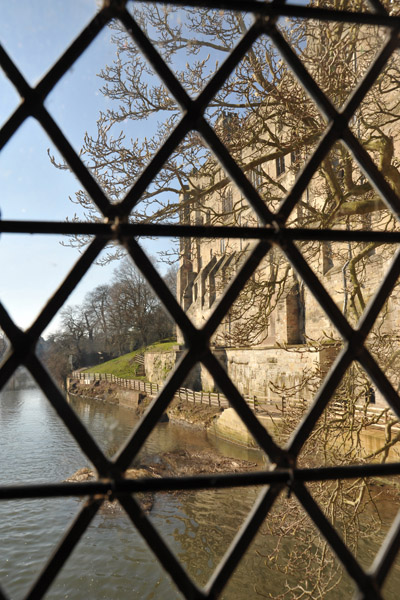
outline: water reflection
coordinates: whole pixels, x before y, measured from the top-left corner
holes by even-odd
[[[100,513],[90,526],[51,589],[49,598],[80,600],[87,597],[123,600],[127,598],[181,598],[179,593],[121,510],[115,514]],[[61,481],[89,463],[47,400],[39,390],[5,391],[0,397],[0,439],[6,460],[0,476],[3,483],[46,481]],[[191,574],[202,584],[206,582],[241,523],[255,495],[245,490],[237,496],[235,510],[232,510],[232,490],[181,494],[157,494],[150,516],[153,522]],[[0,504],[0,582],[14,599],[22,597],[36,577],[82,503],[78,498],[5,502]],[[132,410],[92,400],[70,397],[71,405],[108,455],[112,456],[132,432],[138,418]],[[158,424],[134,462],[153,461],[162,453],[182,449],[194,452],[211,449],[206,433],[171,423]],[[234,451],[240,458],[240,448]],[[234,594],[234,598],[246,597]]]
[[[122,510],[110,514],[103,511],[97,515],[53,585],[47,597],[55,600],[93,598],[112,600],[164,598],[173,599],[181,596]],[[192,576],[201,586],[206,583],[246,517],[259,492],[257,488],[156,494],[150,519]],[[3,460],[0,481],[4,483],[45,481],[52,482],[61,481],[89,463],[46,399],[39,390],[6,391],[0,395],[0,442]],[[79,498],[0,502],[0,583],[13,600],[24,596],[82,504]],[[259,596],[277,598],[284,588],[287,577],[268,558],[279,539],[263,530],[255,539],[221,598],[241,600]],[[110,457],[131,433],[137,423],[137,416],[129,409],[96,401],[71,397],[71,405]],[[162,453],[182,449],[194,452],[215,448],[224,453],[261,462],[263,458],[213,438],[208,440],[206,433],[171,423],[162,423],[156,427],[135,462],[153,461]],[[372,539],[361,548],[366,564],[370,563],[378,548],[379,540]],[[394,600],[397,596],[399,571],[395,568],[389,588],[385,590],[385,598]],[[398,507],[389,502],[384,511],[389,525]],[[330,598],[348,596],[348,587],[332,590]],[[288,554],[293,540],[281,540],[281,552]]]
[[[185,562],[188,571],[195,580],[201,585],[205,585],[222,558],[246,517],[254,502],[257,494],[255,489],[237,490],[206,490],[194,493],[188,492],[180,496],[179,503],[173,516],[174,524],[173,535],[175,540],[181,548],[177,553],[181,561]],[[228,503],[232,502],[234,492],[234,507],[228,512]],[[234,596],[239,598],[244,596]]]

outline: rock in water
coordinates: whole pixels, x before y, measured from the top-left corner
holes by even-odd
[[[65,480],[65,483],[78,483],[88,481],[96,481],[96,476],[95,471],[87,467],[84,467],[75,472],[72,476]],[[151,511],[154,503],[154,493],[149,492],[135,494],[135,497],[138,501],[143,511],[147,513]],[[154,473],[146,469],[141,468],[137,469],[132,468],[125,471],[125,477],[128,479],[134,479],[148,477],[157,477]],[[111,501],[105,500],[100,508],[101,512],[112,513],[120,512],[123,510],[118,500]]]

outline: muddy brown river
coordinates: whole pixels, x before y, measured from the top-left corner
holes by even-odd
[[[95,599],[113,600],[182,598],[180,594],[123,512],[105,513],[97,515],[45,598],[78,600]],[[35,389],[3,392],[0,396],[0,443],[2,462],[0,477],[1,483],[60,482],[81,468],[90,465],[41,392]],[[191,575],[201,586],[206,583],[252,506],[258,493],[256,489],[239,489],[173,494],[157,494],[149,517]],[[68,525],[79,510],[80,500],[72,498],[44,500],[28,500],[0,503],[0,587],[11,598],[17,600],[24,597]],[[287,576],[273,566],[269,568],[266,556],[274,549],[277,540],[263,532],[257,536],[222,596],[227,599],[276,598],[288,582]],[[155,462],[162,453],[183,449],[189,452],[210,451],[234,458],[262,463],[262,455],[218,440],[204,432],[171,423],[164,423],[157,426],[143,448],[136,462]],[[137,419],[133,411],[91,400],[71,398],[71,404],[107,454],[111,456],[128,436]],[[345,575],[340,587],[326,593],[327,598],[351,597],[355,588]],[[396,567],[390,577],[385,598],[398,598],[400,570]],[[378,546],[375,540],[360,545],[364,563],[371,563]],[[389,504],[384,509],[387,528],[397,508]],[[280,547],[283,553],[290,551],[290,541]]]

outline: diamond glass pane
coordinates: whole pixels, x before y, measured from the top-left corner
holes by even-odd
[[[59,545],[44,567],[36,567],[28,597],[43,598],[61,572],[68,573],[68,558],[77,556],[92,535],[91,522],[102,527],[104,507],[115,502],[134,534],[140,537],[169,578],[161,592],[188,599],[221,597],[242,557],[245,565],[252,543],[285,494],[287,516],[294,498],[299,515],[312,525],[313,535],[299,529],[297,552],[302,553],[302,538],[328,560],[317,569],[316,579],[327,577],[325,567],[333,564],[333,579],[325,579],[312,597],[326,597],[335,576],[343,570],[347,581],[343,593],[379,600],[387,579],[392,588],[400,539],[400,520],[395,515],[379,540],[373,563],[357,557],[358,546],[348,537],[339,514],[329,509],[343,488],[348,494],[334,509],[358,505],[353,481],[400,475],[397,453],[387,453],[387,462],[334,459],[339,447],[329,439],[330,460],[303,460],[317,430],[327,437],[334,428],[320,426],[337,393],[347,403],[343,389],[362,400],[363,424],[369,421],[374,398],[382,402],[396,421],[400,415],[399,387],[370,344],[364,344],[368,336],[390,336],[394,362],[399,351],[397,334],[379,324],[400,273],[400,258],[389,251],[380,282],[374,276],[373,292],[365,291],[374,260],[370,244],[395,247],[399,240],[397,223],[400,213],[396,151],[399,143],[397,53],[400,24],[394,2],[351,2],[344,12],[330,2],[249,4],[246,13],[223,13],[216,2],[210,15],[204,7],[185,9],[175,22],[169,18],[176,10],[171,3],[143,5],[143,10],[129,10],[123,0],[106,1],[88,25],[92,7],[70,31],[79,32],[74,42],[58,39],[54,11],[48,16],[50,51],[44,62],[32,56],[21,58],[5,44],[0,48],[0,65],[22,100],[5,122],[0,131],[0,150],[13,140],[29,117],[36,119],[65,165],[81,183],[78,212],[66,221],[46,220],[33,185],[24,190],[29,207],[41,207],[29,219],[11,220],[4,211],[0,231],[18,240],[18,234],[82,236],[91,242],[84,247],[71,272],[50,297],[33,324],[26,330],[15,317],[9,300],[0,306],[0,338],[7,341],[0,368],[0,391],[18,380],[19,367],[24,367],[56,412],[90,466],[90,476],[68,483],[38,482],[15,486],[11,478],[0,487],[0,501],[24,515],[29,499],[67,498],[77,509],[63,536],[44,527],[50,548]],[[151,402],[135,425],[130,425],[124,445],[106,449],[92,437],[92,424],[75,411],[48,372],[43,350],[43,333],[109,243],[128,253],[144,282],[179,330],[175,361],[161,385],[150,383]],[[304,281],[311,301],[301,314],[306,324],[301,336],[267,342],[283,354],[296,344],[305,356],[315,353],[315,345],[307,334],[307,322],[316,301],[337,332],[327,366],[309,395],[289,437],[271,436],[258,417],[256,401],[248,402],[219,358],[227,343],[216,338],[216,332],[227,329],[232,308],[273,246],[281,250],[292,272]],[[107,30],[108,24],[117,22],[122,34],[117,44],[132,42],[146,63],[121,50],[120,60],[131,60],[145,83],[135,89],[148,113],[171,96],[175,110],[166,128],[161,122],[156,145],[148,144],[148,153],[135,183],[117,185],[112,205],[103,191],[111,182],[99,186],[78,147],[70,146],[68,128],[45,101],[61,80],[69,87],[71,78],[62,78]],[[158,424],[191,373],[199,364],[236,412],[267,461],[246,472],[150,476],[148,469],[128,470],[156,434]],[[157,491],[157,503],[174,494],[210,488],[209,498],[221,488],[229,489],[233,507],[244,486],[258,492],[243,512],[230,545],[211,553],[206,570],[182,559],[178,532],[164,536],[155,514],[149,517],[143,497]],[[186,285],[177,301],[171,281],[156,267],[142,238],[179,239],[184,250],[186,240],[219,239],[254,240],[241,264],[229,274],[230,284],[215,290],[215,308],[201,319],[191,319],[184,302],[195,280],[209,265],[198,262],[195,273],[187,255],[176,257],[185,268]],[[185,213],[180,205],[190,180],[191,189],[199,188],[209,166],[199,142],[212,152],[213,177],[226,178],[256,215],[257,223],[241,224],[228,189],[221,199],[221,214],[232,213],[235,218],[220,218],[211,231],[208,222],[197,222],[190,202]],[[336,243],[343,251],[336,253],[338,273],[346,274],[355,248],[365,248],[366,269],[352,282],[355,302],[367,298],[356,319],[338,307],[338,298],[347,294],[338,277],[333,291],[321,284],[321,272],[333,257],[323,249]],[[322,169],[336,169],[321,194],[353,207],[350,220],[342,209],[340,228],[319,216],[304,224],[301,217],[306,191]],[[290,85],[304,106],[299,116],[299,131],[316,130],[319,135],[300,148],[293,131],[287,132],[281,118],[288,110]],[[185,529],[199,536],[202,555],[217,540],[222,523],[209,524],[213,512],[207,512],[203,534],[192,531],[202,519],[198,513]],[[331,80],[318,70],[317,60],[328,55],[333,62],[337,53],[343,89],[330,93]],[[294,288],[284,292],[287,311],[286,333],[299,326],[300,304]],[[314,585],[295,571],[273,590],[276,597]],[[289,154],[294,175],[275,198],[263,198],[260,191],[274,187],[271,178],[281,177]],[[152,219],[154,208],[169,202],[172,190],[175,213],[170,219]],[[294,45],[286,40],[286,18],[302,19]],[[16,10],[9,24],[16,34],[28,36],[26,20]],[[111,111],[98,115],[100,136],[121,116]],[[182,15],[194,15],[199,31],[190,39]],[[252,122],[257,122],[257,142],[251,152],[246,147]],[[372,49],[368,35],[347,34],[386,29]],[[59,44],[70,44],[37,84],[31,82],[60,54]],[[347,178],[346,151],[357,164],[353,181]],[[173,189],[162,188],[163,198],[156,195],[163,170]],[[158,87],[146,86],[146,64],[157,77]],[[80,219],[80,199],[97,208]],[[0,580],[0,598],[17,590]],[[180,48],[178,65],[171,58],[171,39]],[[256,169],[258,151],[273,164]],[[242,66],[247,60],[250,65],[248,95]],[[119,546],[109,565],[114,577],[118,564]],[[317,260],[305,250],[312,241],[318,245]],[[363,376],[347,384],[354,364]],[[278,532],[278,543],[284,547],[288,539],[282,526]],[[229,38],[229,23],[234,22],[240,35]],[[190,49],[189,66],[182,64],[185,45]],[[271,94],[259,95],[260,76]],[[272,315],[277,298],[273,295],[265,313]],[[369,96],[384,116],[366,106]],[[122,144],[117,167],[126,167]],[[156,203],[147,210],[144,203],[152,194]],[[22,68],[27,58],[32,62],[33,71]],[[20,244],[19,254],[29,256],[29,249]],[[198,212],[207,214],[209,198]],[[204,276],[204,297],[211,294]],[[310,565],[310,555],[302,555],[303,564]],[[215,47],[225,34],[225,48]],[[241,94],[230,94],[228,82]],[[313,109],[306,111],[303,93]],[[123,376],[115,383],[128,387]],[[255,384],[258,379],[257,366],[253,365]],[[273,152],[281,136],[281,150]],[[129,335],[138,329],[133,320]],[[365,527],[364,516],[355,527]],[[336,157],[338,146],[347,149]],[[323,43],[325,52],[314,52]],[[357,434],[357,418],[351,433]]]

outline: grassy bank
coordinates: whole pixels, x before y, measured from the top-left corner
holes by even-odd
[[[139,349],[111,360],[91,367],[84,370],[82,372],[93,373],[103,373],[112,374],[117,377],[126,378],[132,378],[146,380],[146,377],[137,375],[139,368],[139,364],[136,359],[137,356],[149,351],[154,351],[165,352],[171,350],[176,344],[176,340],[167,340],[155,343],[147,347]]]

